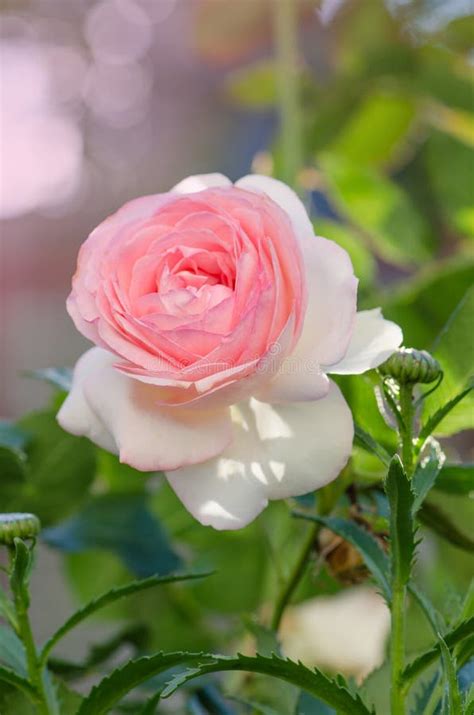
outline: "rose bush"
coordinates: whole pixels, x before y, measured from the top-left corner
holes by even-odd
[[[182,502],[199,521],[219,529],[237,529],[251,522],[271,500],[304,494],[323,486],[338,476],[350,454],[353,435],[353,417],[338,387],[327,377],[328,373],[357,375],[382,363],[402,341],[401,328],[383,318],[379,310],[356,312],[357,283],[348,254],[337,244],[316,236],[301,200],[288,186],[265,176],[246,176],[233,185],[224,175],[212,174],[187,178],[168,193],[134,199],[97,227],[81,248],[67,308],[78,329],[97,346],[82,355],[75,368],[72,389],[57,417],[64,430],[85,436],[141,471],[162,470]]]

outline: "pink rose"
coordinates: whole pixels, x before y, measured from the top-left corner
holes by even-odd
[[[62,427],[75,434],[84,435],[141,471],[163,470],[180,499],[200,522],[221,529],[237,529],[251,522],[270,500],[307,493],[334,480],[346,462],[352,447],[353,427],[351,414],[337,386],[328,379],[327,373],[360,373],[382,363],[403,340],[399,327],[383,319],[379,310],[356,312],[357,283],[348,254],[333,242],[315,236],[303,205],[294,192],[281,182],[262,176],[246,176],[234,185],[222,175],[214,174],[186,178],[169,193],[132,200],[95,229],[81,248],[67,308],[78,329],[98,346],[85,353],[76,364],[72,389],[57,417]]]

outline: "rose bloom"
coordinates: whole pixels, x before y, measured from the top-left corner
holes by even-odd
[[[264,176],[249,175],[234,184],[220,173],[187,178],[168,193],[134,199],[97,227],[82,245],[67,308],[78,330],[96,345],[77,361],[72,388],[57,417],[64,430],[85,436],[140,471],[162,470],[187,509],[202,523],[220,529],[238,529],[249,523],[273,500],[309,493],[336,478],[350,455],[353,436],[352,415],[338,387],[328,377],[328,373],[359,374],[382,363],[403,340],[399,326],[383,319],[379,309],[356,313],[357,282],[348,254],[334,242],[315,236],[310,219],[297,195],[285,184]]]
[[[385,656],[385,647],[390,628],[390,612],[383,598],[372,588],[361,586],[344,590],[333,596],[324,596],[314,598],[287,609],[282,622],[280,636],[284,655],[296,661],[300,660],[307,665],[320,667],[341,673],[347,677],[354,677],[359,684],[374,670],[383,664]]]

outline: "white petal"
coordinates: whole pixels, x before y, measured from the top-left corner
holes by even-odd
[[[57,415],[57,421],[64,430],[78,436],[86,436],[97,445],[110,452],[117,453],[116,443],[112,436],[98,416],[93,412],[85,398],[83,386],[88,374],[93,367],[89,354],[96,349],[92,349],[83,354],[76,363],[71,390],[62,405]]]
[[[140,382],[126,376],[113,367],[116,356],[99,348],[93,348],[81,357],[72,392],[65,402],[58,416],[59,423],[67,430],[88,436],[97,443],[119,454],[120,460],[142,471],[151,471],[174,468],[207,460],[219,454],[232,439],[232,426],[229,410],[191,411],[180,408],[156,407],[156,388]],[[97,424],[112,437],[113,445],[107,445],[97,439]]]
[[[306,210],[302,202],[296,193],[288,186],[284,183],[276,179],[261,175],[247,175],[236,182],[236,187],[259,193],[265,193],[287,213],[299,238],[302,243],[307,239],[311,239],[314,235],[313,227]]]
[[[198,192],[210,188],[228,187],[232,185],[232,183],[225,175],[218,173],[210,173],[208,174],[196,175],[185,178],[171,189],[171,193],[188,194]]]
[[[346,251],[332,241],[314,235],[313,227],[303,204],[295,192],[285,184],[272,178],[256,175],[249,175],[238,181],[235,186],[253,191],[265,193],[281,207],[289,216],[302,249],[308,289],[308,305],[302,333],[295,350],[288,359],[289,363],[282,366],[282,372],[287,376],[282,391],[290,400],[293,393],[295,400],[310,399],[312,394],[319,395],[321,387],[313,378],[322,364],[331,364],[340,361],[347,350],[352,333],[356,311],[357,283],[350,258]],[[296,363],[299,367],[293,370],[295,384],[292,390],[288,375]],[[304,374],[309,378],[305,386]]]
[[[396,324],[383,318],[380,307],[372,310],[357,312],[354,332],[347,352],[343,359],[336,364],[330,365],[324,368],[327,372],[337,374],[360,374],[381,364],[393,353],[402,342],[403,336],[401,328]]]
[[[166,475],[171,485],[188,510],[203,524],[219,529],[238,529],[250,523],[265,507],[268,499],[277,499],[304,494],[321,487],[335,479],[346,463],[351,451],[353,435],[353,423],[350,411],[337,386],[332,382],[327,397],[317,401],[286,405],[271,405],[252,399],[231,409],[234,423],[234,441],[220,456],[201,465],[179,469]]]

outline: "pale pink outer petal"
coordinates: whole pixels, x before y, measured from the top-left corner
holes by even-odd
[[[335,364],[323,367],[326,372],[337,374],[360,374],[378,366],[386,360],[402,344],[403,334],[401,329],[397,324],[384,319],[380,308],[357,312],[354,331],[349,347],[343,359]]]
[[[84,395],[84,384],[91,369],[92,363],[90,354],[98,348],[92,348],[82,355],[75,365],[72,386],[57,415],[57,419],[60,425],[64,430],[77,436],[85,436],[102,448],[113,453],[117,453],[117,446],[113,437],[96,413],[91,408]]]
[[[120,460],[141,471],[168,470],[208,460],[219,454],[232,441],[232,425],[229,409],[202,411],[157,407],[155,399],[156,388],[139,382],[124,375],[114,368],[116,356],[100,348],[92,348],[82,356],[77,366],[72,390],[58,414],[58,421],[64,429],[73,433],[87,436],[99,445],[119,454]]]
[[[301,336],[295,348],[282,364],[279,375],[259,393],[259,399],[271,402],[310,400],[318,399],[326,393],[328,388],[321,365],[335,363],[342,359],[348,348],[354,325],[356,311],[358,282],[354,275],[352,264],[347,252],[335,243],[324,238],[314,236],[313,227],[303,204],[295,192],[279,180],[251,174],[235,183],[238,187],[266,194],[286,211],[293,225],[303,253],[308,291],[308,305]]]
[[[198,192],[210,188],[228,187],[232,186],[232,182],[225,175],[218,173],[210,173],[208,174],[194,175],[186,178],[181,181],[172,188],[170,192],[182,194],[189,194]]]
[[[353,425],[351,413],[338,387],[332,382],[328,395],[321,400],[284,405],[270,405],[254,399],[231,408],[234,425],[234,441],[218,457],[203,464],[166,473],[168,480],[178,496],[193,516],[203,524],[224,530],[239,529],[251,522],[267,505],[268,500],[300,495],[318,489],[336,478],[346,463],[352,449]]]

